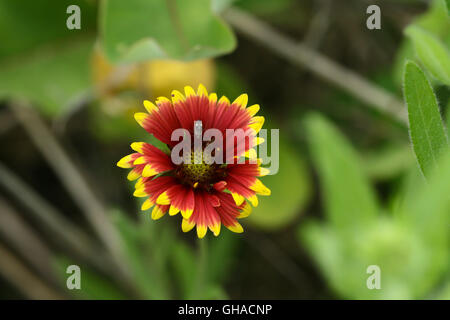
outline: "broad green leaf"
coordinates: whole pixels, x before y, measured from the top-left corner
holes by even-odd
[[[404,93],[408,109],[410,134],[414,150],[423,173],[427,175],[429,170],[437,164],[438,159],[441,155],[448,147],[448,143],[447,138],[439,111],[436,97],[430,84],[423,71],[414,62],[410,61],[405,65],[404,84]]]
[[[448,13],[449,17],[450,15],[450,0],[444,0],[445,2]]]
[[[174,59],[186,61],[217,56],[230,52],[235,48],[235,37],[229,28],[216,16],[212,12],[210,0],[159,0],[155,1],[139,0],[124,1],[120,0],[109,0],[101,2],[100,25],[103,47],[108,58],[115,62],[121,62],[125,63],[155,59]]]
[[[79,0],[75,1],[69,0],[44,0],[22,1],[0,0],[0,59],[13,56],[19,54],[25,54],[37,48],[51,43],[60,42],[69,37],[81,35],[91,31],[95,27],[96,17],[95,3],[88,0]],[[81,16],[81,30],[69,30],[66,26],[66,19],[70,16],[66,12],[67,7],[73,4],[80,6]]]
[[[70,16],[66,12],[67,7],[75,3],[69,0],[51,1],[53,0],[18,1],[0,0],[0,99],[10,99],[21,98],[30,100],[36,108],[48,115],[58,115],[71,105],[76,99],[86,91],[90,84],[90,52],[94,39],[91,32],[95,24],[95,3],[81,0],[76,2],[81,11],[81,30],[69,30],[66,25],[66,19]]]
[[[376,199],[364,173],[360,159],[351,146],[338,130],[333,127],[330,123],[318,114],[314,114],[309,116],[306,121],[308,138],[313,161],[319,174],[321,187],[326,214],[331,223],[339,230],[360,229],[373,221],[377,214],[378,209]]]
[[[433,76],[445,84],[450,86],[450,54],[448,50],[442,42],[432,34],[414,25],[407,28],[405,32],[412,40],[414,44],[417,55],[422,63]]]
[[[57,115],[69,108],[71,103],[88,90],[90,83],[90,77],[89,60],[93,44],[93,38],[73,39],[69,42],[39,48],[35,51],[4,60],[0,62],[0,98],[12,99],[23,98],[29,100],[40,110],[48,115]]]

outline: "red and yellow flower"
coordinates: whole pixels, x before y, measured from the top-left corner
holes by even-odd
[[[174,215],[182,213],[182,230],[186,233],[196,226],[198,238],[204,238],[208,228],[218,237],[222,225],[234,232],[243,232],[243,228],[237,220],[248,216],[251,212],[251,203],[255,208],[258,204],[257,195],[270,195],[270,190],[257,178],[267,174],[268,170],[262,167],[258,158],[255,162],[256,154],[254,147],[263,141],[256,135],[262,127],[265,118],[255,115],[260,110],[258,105],[247,106],[248,98],[246,94],[242,94],[232,104],[225,96],[219,99],[215,93],[208,94],[204,86],[200,85],[197,92],[189,86],[185,87],[185,95],[178,91],[173,91],[171,100],[161,96],[154,104],[146,100],[144,106],[147,112],[134,114],[136,121],[149,133],[167,145],[171,151],[178,142],[171,140],[173,130],[184,128],[194,135],[194,122],[201,121],[203,130],[217,129],[226,137],[226,129],[242,130],[247,133],[245,139],[234,138],[223,142],[224,164],[205,162],[200,151],[201,163],[184,164],[174,164],[168,154],[145,142],[133,142],[130,147],[136,152],[122,158],[118,163],[119,167],[132,169],[127,176],[129,180],[137,180],[134,196],[147,198],[142,205],[142,210],[148,210],[153,207],[151,215],[154,220],[159,219],[167,213]],[[228,148],[233,148],[233,159],[226,158]],[[203,142],[202,151],[209,143]],[[197,157],[197,153],[192,152],[192,158]]]

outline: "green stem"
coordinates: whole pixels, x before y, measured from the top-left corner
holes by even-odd
[[[205,297],[205,292],[207,281],[207,275],[208,251],[207,238],[197,239],[198,247],[198,259],[196,281],[193,292],[193,299],[200,299]]]

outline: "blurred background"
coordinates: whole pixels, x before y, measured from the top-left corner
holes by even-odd
[[[416,24],[450,47],[450,21],[445,0],[234,0],[24,1],[0,0],[0,299],[400,299],[450,299],[449,234],[450,205],[447,197],[435,197],[431,188],[450,188],[450,179],[436,178],[427,186],[419,171],[410,145],[402,93],[402,75],[405,59],[416,59],[413,43],[403,32],[408,25]],[[200,248],[194,232],[182,234],[180,217],[152,221],[148,212],[140,211],[141,202],[132,196],[134,185],[126,180],[126,172],[115,165],[120,158],[130,153],[130,142],[143,141],[162,146],[134,122],[133,113],[142,109],[142,100],[170,95],[171,90],[200,84],[232,99],[245,92],[251,104],[259,103],[268,128],[280,128],[280,166],[278,174],[262,178],[273,194],[262,198],[250,217],[241,221],[246,232],[236,235],[224,229],[219,237],[206,236],[206,248]],[[444,117],[449,122],[449,87],[435,81],[434,86]],[[366,8],[374,3],[381,8],[381,30],[368,30]],[[66,285],[68,265],[78,265],[81,270],[81,290],[69,290]],[[381,268],[381,290],[369,290],[366,285],[370,264]],[[68,29],[78,22],[66,9],[75,3],[81,9],[80,29]]]

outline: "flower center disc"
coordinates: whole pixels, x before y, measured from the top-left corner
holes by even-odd
[[[214,182],[218,176],[218,171],[219,167],[217,164],[211,163],[213,161],[209,161],[204,157],[209,157],[201,151],[196,151],[191,153],[190,164],[182,164],[180,167],[180,172],[183,179],[186,183],[193,185],[197,183],[202,184],[209,184]]]

